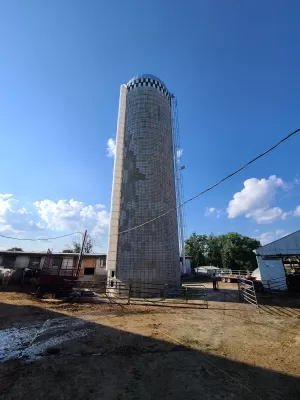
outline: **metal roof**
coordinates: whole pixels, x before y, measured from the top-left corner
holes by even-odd
[[[256,255],[260,256],[285,255],[296,255],[300,254],[300,230],[295,232],[274,241],[263,246],[262,246],[255,250]]]
[[[27,255],[32,256],[34,255],[39,256],[43,256],[47,255],[47,252],[27,251],[1,251],[0,249],[0,255],[6,255],[4,254],[11,255]],[[52,255],[57,256],[78,256],[78,253],[69,253],[57,252],[53,252]],[[106,253],[86,253],[82,255],[85,257],[95,257],[106,256]]]

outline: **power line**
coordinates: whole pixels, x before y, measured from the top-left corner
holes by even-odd
[[[118,235],[126,233],[139,228],[157,220],[158,219],[163,217],[171,212],[176,210],[186,204],[194,200],[207,192],[211,190],[230,178],[238,173],[244,169],[248,166],[264,156],[273,150],[285,141],[300,131],[300,128],[299,128],[286,136],[274,145],[264,152],[260,154],[230,174],[223,178],[213,185],[192,197],[179,205],[152,219],[136,226],[132,228],[122,231],[114,235],[109,235],[112,236]],[[70,236],[76,234],[82,234],[82,232],[75,232],[61,236],[46,238],[37,238],[33,239],[29,238],[18,238],[6,236],[0,234],[0,238],[1,237],[8,239],[24,241],[37,241],[44,240],[42,241],[53,240],[58,239]]]
[[[74,232],[72,233],[60,236],[47,238],[19,238],[11,237],[3,235],[0,234],[0,237],[7,238],[5,239],[10,239],[24,241],[38,241],[42,240],[44,241],[58,239],[70,236],[76,234],[81,234],[82,236],[82,232]]]
[[[213,185],[192,197],[176,207],[171,209],[160,215],[146,222],[129,229],[119,232],[117,235],[123,234],[139,228],[152,222],[158,219],[163,217],[171,212],[176,210],[186,204],[190,202],[216,187],[225,181],[238,173],[244,169],[248,166],[264,156],[273,150],[285,141],[300,131],[300,128],[299,128],[286,136],[274,145],[264,152],[260,154],[245,164],[241,167],[230,174],[223,178]]]

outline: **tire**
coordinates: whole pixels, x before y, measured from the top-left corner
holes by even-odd
[[[221,281],[225,283],[226,282],[226,278],[223,277],[222,276]]]
[[[229,278],[227,278],[226,281],[227,283],[231,283],[231,279]]]

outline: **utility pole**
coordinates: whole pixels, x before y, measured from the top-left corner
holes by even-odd
[[[86,229],[83,235],[82,245],[81,248],[78,259],[76,270],[76,276],[78,276],[80,267],[81,265],[82,258],[84,250],[84,247],[86,239],[87,234],[87,230]]]

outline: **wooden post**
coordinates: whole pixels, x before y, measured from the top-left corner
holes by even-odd
[[[86,239],[87,234],[87,230],[85,230],[83,237],[81,249],[79,255],[77,264],[76,269],[76,277],[78,277],[81,264],[83,254],[84,250],[84,247]]]

